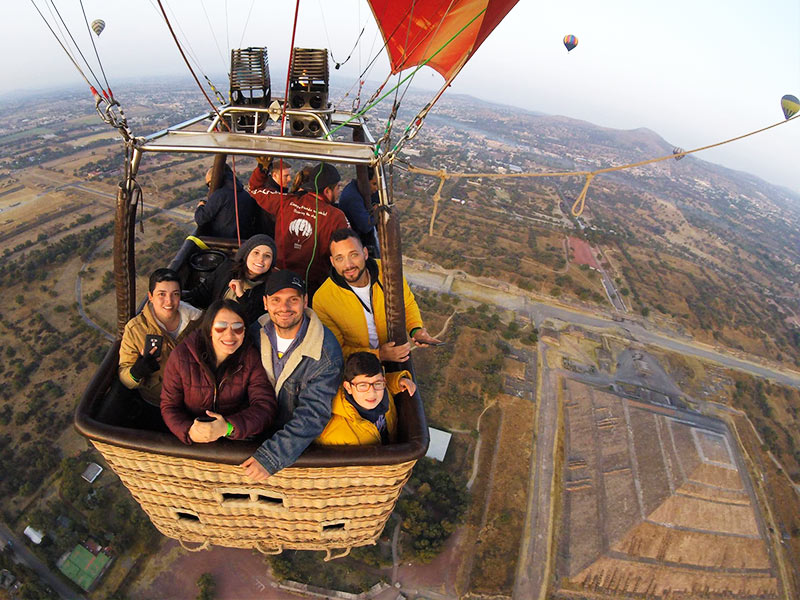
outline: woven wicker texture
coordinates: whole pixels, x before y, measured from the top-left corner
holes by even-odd
[[[270,477],[265,483],[255,483],[246,479],[238,466],[192,460],[144,452],[92,441],[161,533],[184,543],[198,544],[194,549],[204,549],[211,545],[257,549],[266,553],[276,553],[286,549],[326,550],[330,559],[332,549],[345,549],[375,543],[391,513],[403,486],[408,479],[415,460],[395,465],[333,467],[329,468],[287,468]]]

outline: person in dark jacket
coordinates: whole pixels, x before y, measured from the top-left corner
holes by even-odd
[[[264,176],[263,187],[266,189],[284,194],[289,194],[292,179],[291,165],[288,161],[281,159],[275,160],[273,157],[262,156],[257,159],[258,167]],[[275,237],[275,219],[271,214],[259,207],[256,211],[256,217],[255,224],[256,232],[266,234]]]
[[[274,390],[266,375],[258,351],[247,341],[243,310],[235,301],[225,299],[214,302],[205,314],[201,328],[191,334],[173,350],[165,367],[161,396],[161,414],[168,428],[185,444],[212,442],[222,437],[240,440],[259,434],[270,426],[278,410]]]
[[[247,239],[253,232],[253,223],[258,207],[253,199],[247,192],[239,181],[235,179],[231,170],[226,164],[223,184],[211,193],[208,199],[200,202],[195,210],[195,220],[201,234],[213,237],[240,239]],[[207,174],[206,179],[207,186],[211,181]],[[238,214],[238,230],[237,227],[237,212]]]
[[[378,246],[375,230],[375,213],[369,209],[359,190],[357,180],[353,179],[345,186],[340,195],[338,205],[349,221],[351,228],[358,233],[363,245],[368,248],[373,257],[378,257],[377,250]],[[371,196],[369,201],[372,206],[378,204],[378,184],[376,170],[370,166],[368,172]]]
[[[326,278],[329,268],[329,239],[334,230],[348,226],[345,214],[334,205],[339,196],[341,178],[337,169],[330,164],[321,163],[302,169],[295,178],[292,193],[286,196],[264,187],[266,177],[259,167],[254,170],[249,181],[249,191],[260,207],[276,217],[276,243],[278,247],[277,268],[291,270],[304,278],[310,298]]]
[[[215,300],[228,298],[239,303],[244,310],[246,327],[256,321],[265,311],[263,304],[264,287],[272,271],[276,258],[276,246],[274,241],[269,235],[257,234],[245,241],[237,251],[232,260],[226,260],[221,264],[201,283],[183,295],[183,300],[198,308],[205,309]]]

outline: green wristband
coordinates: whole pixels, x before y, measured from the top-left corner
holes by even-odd
[[[415,327],[410,330],[409,335],[412,339],[414,337],[414,333],[417,331],[422,329],[422,327]]]
[[[230,437],[234,430],[234,426],[229,422],[227,422],[227,430],[225,434],[225,437]]]

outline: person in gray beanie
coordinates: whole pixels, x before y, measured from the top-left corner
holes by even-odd
[[[325,162],[301,170],[296,177],[291,193],[285,194],[268,188],[263,170],[257,167],[250,178],[248,189],[251,195],[262,209],[275,217],[275,234],[278,250],[277,266],[281,269],[288,269],[297,273],[306,280],[310,298],[328,276],[330,235],[338,229],[349,226],[344,213],[334,205],[339,197],[341,176],[335,167]]]
[[[268,280],[275,264],[277,251],[275,242],[269,235],[257,234],[245,241],[237,251],[233,259],[227,259],[212,272],[210,276],[193,289],[185,292],[183,299],[196,307],[205,309],[215,300],[226,298],[234,300],[243,306],[245,314],[245,321],[248,326],[259,318],[264,312],[263,301],[264,287]]]

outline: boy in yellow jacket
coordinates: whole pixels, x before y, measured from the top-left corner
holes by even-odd
[[[396,442],[397,416],[393,395],[405,391],[413,395],[417,389],[408,371],[403,371],[385,374],[381,363],[377,356],[369,352],[357,352],[350,355],[345,361],[343,382],[332,403],[332,418],[315,442],[322,445],[376,445]]]

